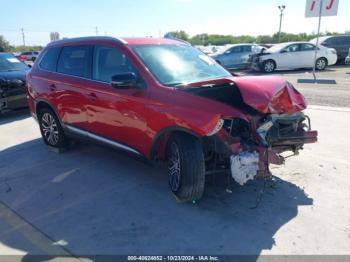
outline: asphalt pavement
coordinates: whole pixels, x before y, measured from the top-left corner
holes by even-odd
[[[243,187],[233,183],[232,192],[228,194],[226,177],[207,179],[205,195],[197,204],[178,204],[168,189],[166,172],[162,166],[153,168],[118,151],[91,144],[80,143],[60,154],[51,151],[43,144],[37,124],[25,110],[10,113],[0,118],[0,254],[15,254],[22,258],[29,254],[42,254],[57,257],[67,254],[72,254],[82,258],[94,254],[247,254],[255,255],[264,254],[315,254],[319,255],[350,254],[350,142],[348,137],[350,109],[341,106],[349,106],[349,68],[342,67],[321,76],[337,78],[338,86],[298,85],[296,80],[304,76],[304,72],[282,72],[283,76],[295,84],[313,103],[305,112],[311,117],[313,129],[319,130],[319,143],[306,146],[299,156],[288,158],[285,167],[271,166],[275,181],[265,185],[265,192],[261,194],[264,185],[263,181],[251,181]]]

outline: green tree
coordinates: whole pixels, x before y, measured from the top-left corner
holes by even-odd
[[[185,40],[183,41],[187,41],[189,40],[189,36],[185,31],[181,30],[179,31],[171,31],[166,33],[165,36],[168,36],[166,35],[170,36],[180,39]]]
[[[5,52],[9,51],[10,47],[9,43],[1,34],[0,37],[0,52]]]
[[[256,41],[257,43],[264,44],[268,44],[273,43],[273,39],[272,36],[268,35],[259,35],[258,37],[257,35]]]

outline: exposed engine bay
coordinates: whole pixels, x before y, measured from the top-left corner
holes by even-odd
[[[265,99],[265,104],[251,104],[254,99],[250,99],[248,104],[237,84],[233,83],[217,86],[208,86],[195,88],[191,88],[185,91],[207,98],[215,100],[232,106],[244,112],[251,117],[249,122],[239,118],[234,118],[227,116],[223,116],[224,121],[221,129],[214,135],[203,138],[203,143],[206,161],[206,169],[208,174],[218,172],[224,170],[229,170],[234,180],[241,185],[256,177],[270,177],[269,164],[275,164],[280,165],[284,163],[285,158],[280,154],[289,150],[295,156],[305,143],[313,143],[317,141],[317,131],[311,131],[310,119],[302,111],[306,106],[300,93],[288,82],[284,82],[284,86],[275,90],[275,92],[269,94],[269,100]]]

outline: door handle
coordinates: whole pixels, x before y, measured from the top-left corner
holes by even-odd
[[[97,95],[94,93],[92,92],[88,94],[88,97],[91,99],[89,100],[96,101],[97,99]]]
[[[53,83],[49,85],[50,92],[51,90],[52,92],[56,91],[57,88],[55,84],[54,85]]]

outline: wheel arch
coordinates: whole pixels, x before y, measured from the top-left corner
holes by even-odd
[[[52,110],[55,114],[59,120],[61,125],[63,124],[60,117],[55,108],[50,102],[44,99],[40,99],[36,101],[35,106],[35,113],[38,118],[39,116],[40,110],[43,108],[48,108]]]
[[[328,65],[329,61],[328,60],[325,56],[320,56],[322,57],[319,57],[316,61],[320,59],[324,59],[326,61],[326,65]]]
[[[160,130],[155,136],[152,141],[151,152],[151,160],[154,161],[157,159],[164,159],[167,143],[170,137],[175,134],[182,134],[194,137],[198,139],[200,139],[203,137],[201,136],[195,132],[189,129],[178,126],[170,126]]]
[[[275,66],[275,70],[277,68],[277,64],[276,60],[272,58],[269,58],[263,61],[263,63],[265,63],[269,61],[273,62]]]

